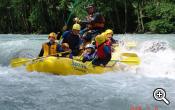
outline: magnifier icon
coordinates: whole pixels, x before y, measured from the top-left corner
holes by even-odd
[[[169,105],[170,103],[170,102],[166,97],[166,91],[162,88],[158,88],[156,89],[155,89],[153,93],[153,98],[154,96],[155,100],[159,101],[163,101],[165,104]]]

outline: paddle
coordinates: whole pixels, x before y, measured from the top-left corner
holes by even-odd
[[[132,53],[122,53],[124,58],[121,60],[109,60],[111,61],[109,62],[114,61],[114,64],[112,65],[113,67],[116,63],[117,62],[126,63],[124,64],[131,65],[139,65],[140,63],[140,58],[136,55],[138,54]],[[89,66],[95,59],[95,58],[86,65]],[[129,56],[129,55],[133,57],[127,57],[127,55]]]
[[[123,63],[130,65],[139,65],[140,63],[140,59],[136,53],[128,52],[120,52],[120,48],[117,46],[116,45],[115,50],[112,55],[111,61],[114,61],[115,63],[113,64],[114,66],[116,62],[120,62]],[[117,59],[121,59],[122,60],[117,60]]]
[[[127,52],[123,52],[125,53],[113,53],[112,56],[112,60],[118,59],[120,57],[137,57],[139,56],[135,53]]]
[[[123,60],[115,60],[114,58],[110,60],[112,61],[115,61],[116,64],[116,62],[120,62],[130,65],[139,65],[140,64],[140,60],[137,54],[135,53],[121,53],[120,55],[122,59],[123,57]],[[78,57],[75,57],[74,60],[81,61],[80,59],[82,56]],[[95,58],[86,65],[88,66],[97,58]]]
[[[140,59],[136,53],[129,53],[125,52],[127,53],[122,53],[121,52],[120,57],[122,60],[117,60],[115,61],[120,62],[130,65],[139,65],[140,63]]]
[[[121,56],[133,57],[137,57],[139,56],[135,53],[121,53]]]
[[[17,67],[27,64],[28,62],[38,60],[42,58],[47,58],[45,57],[39,57],[37,58],[31,58],[33,59],[29,58],[16,58],[11,60],[10,65],[12,67]]]
[[[130,65],[139,65],[140,63],[140,59],[137,57],[128,57],[126,58],[125,58],[121,60],[110,60],[112,61],[124,63]]]
[[[35,58],[30,59],[32,58],[18,58],[12,59],[10,63],[11,67],[17,67],[27,64],[28,62],[37,60],[49,57],[50,56],[60,55],[59,56],[61,55],[59,54],[70,53],[70,51],[66,51],[64,52],[60,52],[53,55],[46,56]]]

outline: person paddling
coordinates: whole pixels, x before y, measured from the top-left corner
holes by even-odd
[[[86,27],[80,31],[80,34],[83,36],[84,42],[90,42],[94,39],[96,35],[101,34],[102,30],[103,31],[105,23],[105,19],[101,13],[97,12],[96,13],[95,6],[94,4],[90,4],[86,9],[87,9],[88,16],[86,16],[85,20],[81,21],[82,24],[86,24]]]
[[[72,30],[67,31],[63,33],[62,38],[63,36],[63,40],[62,43],[66,43],[70,46],[69,47],[72,51],[73,56],[75,56],[79,55],[80,49],[81,49],[82,41],[79,35],[79,33],[81,26],[77,23],[73,25]]]
[[[109,43],[111,46],[111,51],[114,52],[115,51],[115,47],[118,45],[118,41],[113,38],[113,31],[111,29],[107,29],[106,31],[101,34],[106,37],[106,43]]]
[[[111,45],[109,41],[108,43],[108,41],[105,36],[104,37],[101,33],[100,35],[97,35],[95,39],[96,43],[97,51],[97,57],[98,58],[94,59],[95,60],[91,63],[98,66],[105,66],[111,59]]]
[[[48,37],[49,40],[50,41],[43,44],[42,45],[41,51],[40,52],[38,56],[40,57],[45,56],[51,56],[49,55],[53,56],[57,56],[58,50],[58,44],[55,42],[56,38],[56,34],[57,33],[51,32]]]
[[[59,45],[58,50],[60,53],[63,53],[59,56],[64,57],[72,58],[71,48],[70,50],[69,45],[68,43],[62,43],[62,45]],[[64,53],[65,52],[67,53]]]
[[[111,43],[112,44],[116,44],[118,41],[113,38],[113,30],[109,29],[108,29],[105,31],[106,37]]]
[[[91,61],[95,58],[96,55],[95,46],[91,44],[87,44],[85,48],[85,50],[82,55],[83,57],[82,62]]]

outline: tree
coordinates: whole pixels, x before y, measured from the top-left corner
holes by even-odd
[[[164,2],[160,2],[156,4],[150,4],[144,7],[146,8],[144,8],[145,14],[147,21],[145,24],[147,32],[148,31],[150,31],[156,33],[170,33],[175,31],[175,5],[173,3],[169,2],[170,3]]]
[[[56,32],[61,31],[63,26],[66,24],[70,29],[72,26],[74,17],[78,17],[83,20],[87,14],[85,7],[89,4],[95,4],[98,11],[102,13],[105,17],[106,21],[105,27],[113,29],[117,33],[136,32],[140,32],[142,33],[148,31],[156,33],[168,33],[175,32],[175,0],[26,0],[0,0],[0,33],[48,33],[52,31]]]

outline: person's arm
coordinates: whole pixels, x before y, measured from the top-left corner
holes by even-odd
[[[89,30],[87,27],[81,30],[80,31],[80,35],[83,36],[83,34]]]
[[[78,45],[79,49],[79,50],[83,49],[83,40],[79,38],[79,47]]]
[[[105,45],[104,48],[104,52],[107,54],[111,54],[111,50],[110,47]]]
[[[62,43],[68,43],[68,39],[66,38],[65,37],[62,41]]]
[[[63,38],[62,43],[68,43],[69,41],[69,34],[71,34],[71,32],[69,31],[67,31],[63,33],[62,38]]]
[[[66,39],[70,33],[70,31],[65,31],[62,35],[62,39]]]
[[[111,41],[111,42],[115,44],[116,42],[117,44],[117,40],[115,40],[112,36]]]
[[[58,44],[57,47],[57,54],[59,52],[63,52],[62,47],[61,49],[61,45]]]
[[[82,61],[83,63],[89,60],[89,58],[87,54],[83,54],[83,58]]]
[[[42,57],[44,53],[43,47],[40,51],[39,55],[38,56],[38,57]]]

